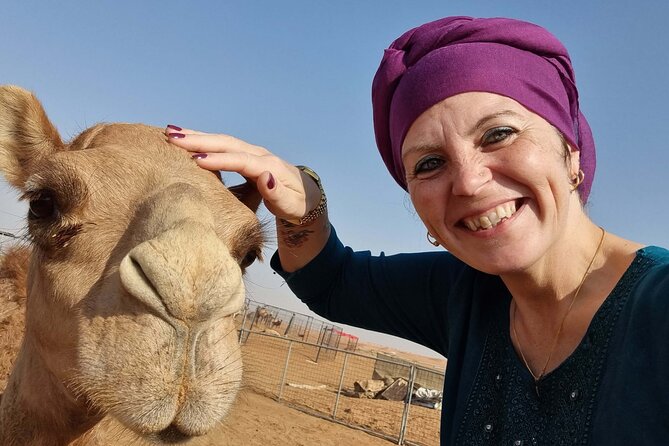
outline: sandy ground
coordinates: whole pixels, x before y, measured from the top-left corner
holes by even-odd
[[[286,446],[311,446],[318,445],[329,446],[352,445],[390,446],[391,442],[387,440],[373,436],[361,431],[313,416],[291,408],[255,393],[247,391],[241,395],[235,408],[216,439],[210,444],[213,445]]]

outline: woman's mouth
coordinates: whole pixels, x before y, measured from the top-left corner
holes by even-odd
[[[488,230],[494,227],[513,216],[523,203],[523,199],[517,199],[500,204],[489,210],[478,215],[465,218],[461,221],[461,225],[474,232]]]

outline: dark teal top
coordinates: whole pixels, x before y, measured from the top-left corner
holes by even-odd
[[[316,313],[330,320],[403,337],[428,347],[448,358],[441,424],[441,444],[446,445],[654,445],[669,445],[669,251],[658,247],[643,248],[595,315],[582,341],[572,355],[540,381],[538,387],[513,348],[509,334],[509,308],[511,296],[500,278],[472,269],[447,252],[371,256],[370,252],[356,252],[342,245],[333,229],[325,248],[312,262],[293,274],[282,271],[276,254],[272,259],[272,267],[285,278],[294,293]]]

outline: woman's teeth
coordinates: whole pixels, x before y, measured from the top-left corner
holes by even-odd
[[[469,217],[464,219],[463,222],[471,231],[483,230],[492,228],[502,221],[511,217],[516,211],[516,205],[514,201],[511,201],[497,206],[493,209],[475,217]]]

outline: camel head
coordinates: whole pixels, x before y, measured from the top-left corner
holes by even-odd
[[[33,94],[13,86],[0,87],[0,171],[30,204],[27,221],[33,252],[29,269],[25,337],[0,408],[0,418],[12,411],[26,412],[4,423],[5,430],[32,435],[43,426],[52,431],[47,435],[69,441],[109,414],[131,430],[159,444],[180,441],[207,433],[224,418],[239,388],[242,373],[240,352],[232,317],[243,305],[245,291],[242,278],[245,268],[259,256],[262,242],[261,226],[255,214],[259,201],[258,192],[246,187],[239,195],[222,185],[219,175],[200,169],[187,153],[169,144],[161,129],[135,124],[101,124],[88,129],[68,143],[63,142]]]

